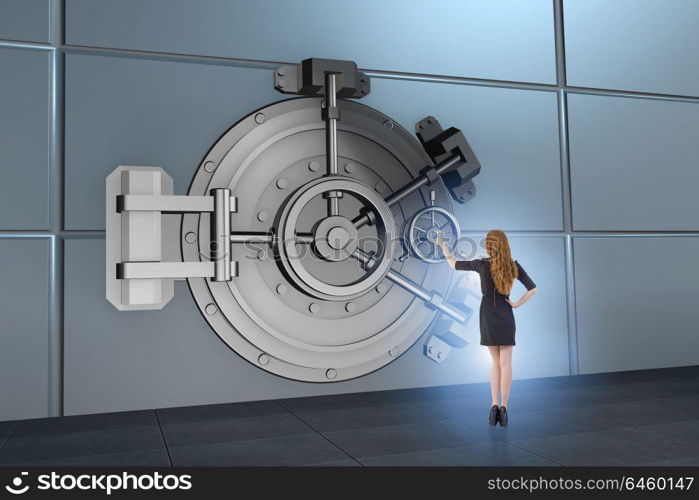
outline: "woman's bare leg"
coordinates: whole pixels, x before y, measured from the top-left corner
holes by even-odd
[[[499,351],[500,375],[500,386],[502,393],[501,405],[507,407],[509,397],[512,383],[512,356],[513,346],[500,346]]]
[[[500,355],[499,346],[487,346],[492,359],[492,362],[490,374],[490,381],[492,401],[492,405],[499,405],[500,382],[501,378],[500,363]]]

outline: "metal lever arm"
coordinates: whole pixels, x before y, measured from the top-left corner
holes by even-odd
[[[117,264],[117,279],[180,279],[197,277],[204,278],[214,278],[216,275],[214,262],[123,262]],[[232,262],[232,267],[231,274],[235,277],[238,273],[238,262]]]
[[[425,302],[429,307],[437,309],[453,318],[456,322],[464,323],[468,318],[461,312],[455,308],[444,302],[444,298],[439,293],[428,291],[419,285],[400,273],[389,269],[385,277]],[[353,253],[353,257],[360,261],[364,267],[372,265],[372,256],[358,249]]]
[[[425,185],[430,184],[444,172],[448,170],[464,160],[457,154],[453,154],[435,167],[427,167],[423,169],[421,174],[410,182],[387,197],[385,201],[389,207],[399,202]],[[352,221],[358,229],[365,225],[373,223],[372,215],[368,213],[363,213]]]
[[[215,211],[214,196],[188,196],[166,195],[154,195],[124,194],[117,196],[117,212],[134,211],[159,211],[163,213],[206,213]],[[237,198],[229,196],[230,200],[230,212],[237,212]]]

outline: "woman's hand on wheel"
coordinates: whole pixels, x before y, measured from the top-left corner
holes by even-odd
[[[437,234],[436,242],[438,246],[443,247],[445,242],[444,241],[443,236],[443,232],[441,231],[440,230]]]

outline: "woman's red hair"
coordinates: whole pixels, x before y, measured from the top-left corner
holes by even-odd
[[[505,233],[500,230],[492,230],[487,233],[486,240],[486,250],[490,258],[491,266],[490,264],[491,274],[497,291],[503,295],[509,295],[515,279],[517,278],[518,272],[516,264],[512,258],[509,242]]]

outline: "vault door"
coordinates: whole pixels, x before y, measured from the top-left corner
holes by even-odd
[[[313,382],[332,382],[357,377],[381,368],[406,351],[424,333],[437,314],[462,325],[470,318],[472,308],[450,304],[446,299],[452,274],[448,267],[431,265],[444,260],[435,242],[438,230],[455,246],[461,229],[452,215],[452,199],[462,203],[475,193],[471,180],[481,167],[458,129],[443,130],[435,118],[429,116],[415,126],[419,141],[388,117],[353,100],[369,93],[368,78],[350,62],[313,59],[275,71],[276,89],[305,96],[269,105],[240,120],[215,143],[196,171],[186,196],[174,196],[166,173],[157,168],[120,167],[108,180],[108,298],[122,309],[160,308],[171,298],[173,279],[186,279],[199,309],[217,335],[234,351],[258,367],[284,377]],[[176,247],[182,257],[169,262],[163,256]]]

